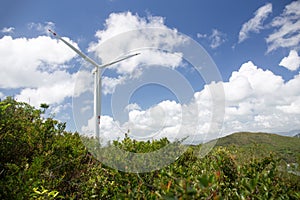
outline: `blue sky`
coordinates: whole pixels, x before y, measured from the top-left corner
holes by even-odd
[[[119,51],[110,46],[108,50],[100,49],[103,42],[118,34],[138,28],[156,27],[178,32],[173,39],[157,39],[156,51],[166,42],[169,46],[182,42],[182,37],[189,38],[200,44],[211,57],[218,69],[221,76],[225,94],[224,114],[222,125],[217,132],[223,135],[238,131],[252,131],[285,132],[300,128],[300,79],[299,70],[300,60],[299,53],[300,31],[300,3],[296,1],[263,1],[259,0],[243,1],[238,0],[220,1],[200,1],[196,0],[184,1],[177,0],[171,1],[104,0],[76,1],[25,1],[5,0],[0,3],[0,56],[1,60],[0,97],[12,95],[35,106],[43,102],[50,104],[49,113],[55,113],[57,118],[68,123],[68,129],[75,130],[76,120],[82,122],[82,127],[77,127],[77,131],[90,133],[88,127],[92,127],[92,79],[91,69],[69,49],[47,33],[47,29],[51,28],[86,53],[98,61],[107,61],[127,53],[131,43],[119,44]],[[103,93],[101,131],[108,138],[117,138],[123,130],[131,129],[135,137],[139,133],[144,137],[151,132],[151,137],[167,136],[171,138],[187,135],[179,131],[178,124],[191,131],[193,136],[198,135],[198,140],[204,139],[203,133],[210,134],[209,130],[213,127],[212,116],[211,97],[207,97],[207,89],[211,83],[205,83],[192,66],[174,52],[167,53],[146,51],[144,56],[130,60],[106,70],[103,75]],[[172,68],[186,78],[193,90],[189,102],[180,102],[170,88],[157,84],[144,85],[132,93],[128,101],[127,119],[119,122],[118,116],[114,116],[111,106],[113,93],[133,81],[141,79],[144,72],[143,65]],[[75,82],[77,82],[76,90],[87,97],[87,105],[80,104],[79,108],[73,108],[72,99]],[[200,113],[192,114],[187,119],[198,119],[198,121],[185,124],[180,117],[193,110],[196,104]],[[140,47],[150,42],[139,35],[132,43],[136,40]],[[72,107],[74,112],[87,111],[87,115],[75,114],[75,123],[72,112]],[[172,86],[179,87],[180,83],[170,78]],[[132,69],[127,69],[130,64]]]

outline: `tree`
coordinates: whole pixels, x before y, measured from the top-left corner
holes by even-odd
[[[45,112],[49,107],[49,105],[45,103],[41,103],[43,104],[40,104],[40,107],[44,110],[41,112],[45,113]]]

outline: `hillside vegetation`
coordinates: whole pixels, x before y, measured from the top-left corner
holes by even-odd
[[[276,152],[269,152],[272,148],[265,144],[256,143],[254,147],[249,143],[242,144],[240,140],[246,140],[241,138],[233,146],[232,139],[230,144],[225,142],[226,138],[218,140],[218,145],[207,155],[201,158],[197,156],[201,145],[189,147],[186,152],[170,165],[161,169],[147,173],[126,173],[107,167],[93,157],[84,146],[78,133],[70,133],[65,130],[65,124],[51,118],[43,118],[43,110],[36,109],[25,103],[18,103],[10,97],[0,103],[0,199],[300,199],[300,177],[289,172],[286,168],[286,162],[278,157]],[[115,141],[111,144],[121,149],[133,152],[148,152],[170,143],[166,138],[147,142],[139,142],[131,139],[127,136],[123,141]],[[231,137],[243,137],[242,134],[235,134]],[[241,162],[241,158],[245,159],[248,162]],[[300,171],[296,166],[293,171]],[[115,159],[123,159],[116,155]],[[256,154],[261,151],[265,154]],[[279,141],[278,146],[283,147]],[[299,159],[294,161],[299,163]]]
[[[222,146],[226,147],[233,146],[239,147],[240,151],[252,151],[253,154],[263,156],[267,156],[271,151],[275,155],[288,163],[295,163],[300,156],[300,138],[283,136],[275,134],[266,133],[238,132],[219,139],[218,140],[216,146]]]

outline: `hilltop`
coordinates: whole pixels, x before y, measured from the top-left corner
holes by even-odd
[[[236,146],[248,151],[251,150],[255,153],[260,154],[263,156],[268,154],[272,152],[287,162],[296,162],[300,157],[300,138],[296,137],[291,137],[274,134],[269,133],[255,132],[238,132],[218,139],[216,146]]]

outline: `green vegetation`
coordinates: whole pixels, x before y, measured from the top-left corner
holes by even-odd
[[[238,147],[241,152],[245,152],[250,151],[256,156],[262,157],[267,156],[271,152],[276,155],[277,158],[279,158],[288,163],[295,163],[300,156],[300,138],[283,136],[275,134],[263,133],[239,132],[240,133],[235,133],[225,137],[218,139],[216,146],[228,146],[226,147],[234,146]],[[240,155],[245,158],[242,153],[238,155]]]
[[[286,161],[281,159],[288,155],[288,160],[299,163],[300,158],[297,159],[293,157],[299,155],[299,141],[296,137],[287,144],[279,138],[275,145],[273,139],[262,138],[253,142],[251,138],[259,138],[265,134],[255,134],[255,137],[251,134],[244,134],[249,139],[243,138],[242,133],[232,135],[238,139],[234,143],[231,137],[219,139],[218,144],[209,154],[202,158],[197,157],[201,145],[188,147],[187,151],[174,162],[167,167],[148,173],[131,173],[121,172],[103,165],[88,152],[77,133],[70,133],[65,131],[65,124],[50,118],[43,118],[42,114],[48,106],[44,105],[38,110],[25,103],[16,102],[10,97],[0,103],[0,199],[175,199],[300,199],[300,178],[286,169]],[[132,152],[150,152],[170,143],[166,138],[150,142],[139,142],[126,137],[121,141],[115,141],[110,145]],[[293,171],[300,171],[297,165]],[[291,148],[288,152],[283,148]],[[115,159],[121,159],[117,154]]]

